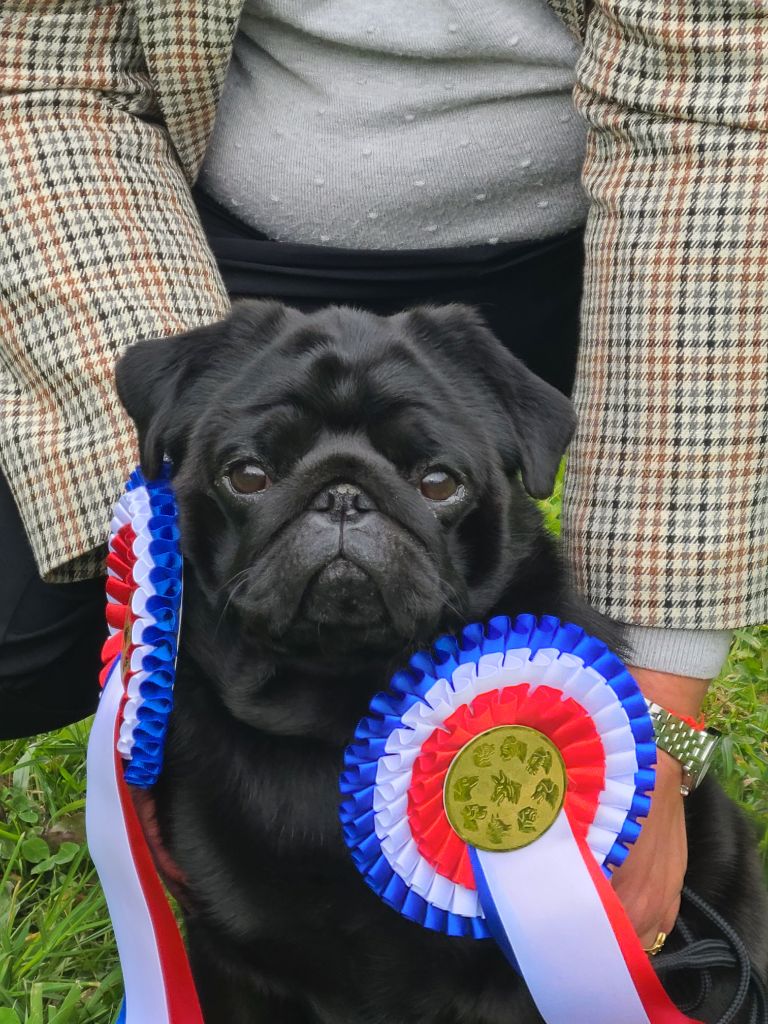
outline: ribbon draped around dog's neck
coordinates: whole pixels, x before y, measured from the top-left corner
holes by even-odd
[[[651,722],[637,685],[617,657],[578,627],[552,618],[523,615],[465,628],[459,640],[445,636],[392,678],[390,691],[376,695],[345,754],[341,814],[344,836],[363,879],[393,908],[420,925],[456,936],[495,940],[524,979],[547,1024],[687,1024],[693,1024],[667,998],[609,882],[611,870],[622,863],[649,809],[656,753]],[[204,1024],[185,950],[132,802],[129,786],[151,788],[161,773],[164,743],[171,711],[181,615],[182,571],[177,510],[167,464],[160,479],[148,482],[138,469],[130,478],[112,520],[108,555],[107,618],[110,635],[103,649],[102,695],[88,747],[87,827],[90,850],[105,892],[123,969],[125,997],[118,1024]]]
[[[650,807],[656,749],[645,701],[626,667],[606,646],[574,625],[523,614],[513,622],[504,617],[465,628],[459,641],[447,636],[412,658],[408,670],[395,674],[389,692],[377,694],[346,753],[341,785],[344,834],[355,863],[370,887],[394,909],[423,926],[452,935],[494,939],[524,979],[547,1024],[616,1024],[691,1024],[664,992],[610,883],[610,871],[623,862]]]

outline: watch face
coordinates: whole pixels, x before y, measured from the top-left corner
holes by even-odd
[[[714,730],[710,730],[705,734],[709,737],[709,742],[698,763],[697,769],[691,777],[690,788],[691,790],[697,787],[704,778],[714,760],[721,738],[720,733]]]
[[[695,786],[699,785],[707,773],[714,759],[717,748],[717,744],[715,742],[709,750],[701,764],[698,772],[695,778]]]

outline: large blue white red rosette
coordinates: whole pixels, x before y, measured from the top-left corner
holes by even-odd
[[[623,862],[649,810],[656,756],[653,730],[644,699],[624,664],[602,642],[555,618],[521,615],[513,622],[504,616],[464,629],[459,640],[445,636],[393,677],[389,691],[376,695],[345,754],[341,814],[345,840],[366,883],[392,908],[420,925],[455,936],[494,939],[523,977],[547,1024],[617,1024],[680,1024],[689,1020],[667,997],[609,881],[612,869]]]
[[[162,767],[163,748],[171,711],[181,611],[182,567],[176,506],[167,465],[159,479],[148,482],[138,469],[131,476],[112,517],[107,562],[107,618],[109,637],[103,648],[102,694],[88,745],[86,821],[90,853],[98,871],[111,916],[123,973],[125,997],[117,1024],[204,1024],[184,945],[158,875],[128,786],[146,790],[156,782]]]

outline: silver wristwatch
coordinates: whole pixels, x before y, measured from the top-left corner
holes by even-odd
[[[679,761],[683,768],[682,794],[686,796],[698,785],[705,775],[711,764],[722,736],[715,730],[698,730],[657,704],[649,701],[648,710],[654,729],[657,747]]]

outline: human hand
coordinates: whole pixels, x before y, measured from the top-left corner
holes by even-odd
[[[656,783],[651,802],[651,809],[636,843],[632,846],[625,862],[613,875],[613,885],[644,947],[651,947],[660,932],[672,932],[679,910],[682,887],[687,865],[687,840],[685,826],[683,798],[681,794],[682,765],[666,753],[659,751],[656,772]],[[709,681],[629,666],[645,697],[674,713],[694,717],[698,716]]]
[[[678,915],[683,881],[687,865],[687,841],[681,787],[682,769],[678,762],[663,752],[659,752],[655,788],[648,817],[642,824],[642,829],[625,862],[613,875],[613,885],[644,948],[651,948],[660,932],[671,933]]]

